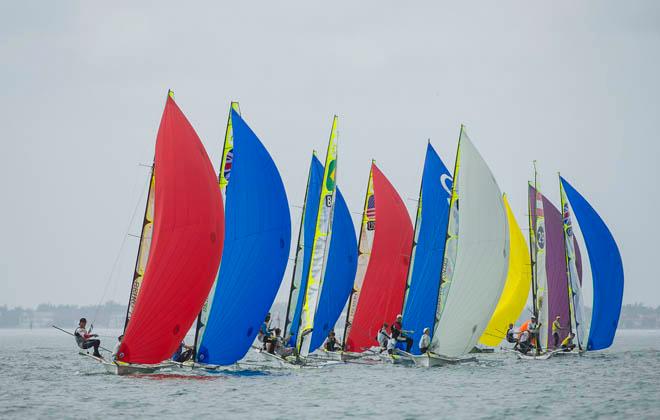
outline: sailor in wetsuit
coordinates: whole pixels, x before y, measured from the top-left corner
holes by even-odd
[[[388,345],[388,341],[390,338],[390,336],[387,331],[388,327],[389,327],[387,323],[384,323],[380,330],[379,331],[377,337],[377,341],[379,344],[381,353],[386,350]]]
[[[264,322],[261,325],[257,336],[259,341],[263,343],[262,345],[262,349],[267,350],[268,344],[271,341],[272,335],[271,333],[275,330],[269,328],[270,321],[271,317],[271,313],[268,313],[265,318]]]
[[[339,350],[339,344],[334,331],[332,330],[331,330],[328,335],[328,336],[325,341],[324,347],[326,351],[334,352],[335,351]]]
[[[194,354],[194,347],[186,345],[184,341],[182,341],[174,354],[173,354],[171,359],[176,362],[182,363],[189,360],[193,358]]]
[[[86,318],[81,318],[79,322],[79,327],[75,331],[74,336],[76,340],[77,345],[82,349],[88,349],[93,347],[93,354],[95,357],[102,358],[101,354],[99,352],[100,340],[93,337],[98,337],[98,335],[89,333],[86,329]]]
[[[561,343],[561,347],[564,352],[569,352],[573,350],[576,346],[573,342],[573,340],[575,336],[575,334],[571,332]]]
[[[398,314],[395,321],[391,326],[391,334],[392,338],[399,342],[406,342],[406,352],[409,353],[413,344],[413,339],[404,334],[411,332],[402,329],[402,314]]]

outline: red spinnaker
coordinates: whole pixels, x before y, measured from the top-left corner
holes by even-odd
[[[224,239],[224,216],[221,196],[216,175],[209,158],[197,134],[172,98],[168,96],[157,136],[155,158],[155,180],[154,228],[150,253],[142,286],[118,354],[118,359],[125,362],[151,364],[170,358],[192,325],[210,290],[218,270]]]
[[[376,222],[373,245],[356,311],[346,343],[346,350],[358,352],[377,344],[376,338],[379,330],[384,322],[391,324],[402,309],[408,267],[410,259],[413,228],[410,217],[404,203],[390,182],[376,166],[372,165],[376,218]]]

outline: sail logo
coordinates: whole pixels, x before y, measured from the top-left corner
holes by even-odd
[[[336,164],[336,160],[332,160],[328,165],[328,176],[326,182],[326,189],[330,191],[334,190],[335,184]]]
[[[568,203],[565,203],[563,207],[563,222],[566,233],[567,236],[571,237],[573,233],[572,230],[572,225]]]
[[[545,234],[543,226],[539,226],[537,230],[537,244],[539,249],[544,249],[545,245]]]
[[[228,181],[229,179],[233,164],[233,149],[229,149],[226,156],[223,171],[223,177]]]
[[[451,199],[451,189],[452,191],[453,180],[451,176],[447,174],[442,174],[440,178],[440,182],[442,186],[442,187],[447,194],[447,202],[450,203]]]
[[[333,198],[332,194],[327,194],[325,197],[325,206],[328,207],[332,207],[333,199]]]

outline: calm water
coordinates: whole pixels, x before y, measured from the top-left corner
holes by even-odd
[[[370,366],[352,364],[298,371],[220,373],[194,377],[189,375],[157,375],[138,377],[119,377],[103,373],[100,365],[78,355],[72,338],[54,330],[0,330],[0,418],[52,417],[80,418],[102,416],[152,416],[188,418],[202,416],[241,418],[253,417],[266,418],[354,417],[401,418],[474,417],[492,418],[532,416],[602,418],[660,418],[660,331],[620,331],[614,346],[610,350],[579,357],[553,358],[544,362],[518,361],[512,354],[482,355],[478,364],[428,369],[386,365]],[[104,340],[106,347],[112,347],[113,339],[109,337]]]

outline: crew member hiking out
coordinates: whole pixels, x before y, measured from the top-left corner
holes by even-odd
[[[86,318],[80,318],[79,325],[74,334],[76,341],[77,345],[82,349],[87,350],[85,349],[93,348],[93,354],[95,357],[102,358],[101,354],[99,352],[100,340],[94,337],[98,337],[98,335],[89,333],[86,329],[86,325],[87,321]]]
[[[513,324],[511,323],[510,323],[506,333],[506,341],[510,343],[516,343],[517,341],[515,336],[516,332]]]
[[[398,314],[395,321],[391,326],[391,334],[392,338],[399,342],[406,342],[406,349],[405,351],[409,353],[412,347],[413,342],[412,338],[409,337],[405,334],[412,333],[409,331],[403,330],[402,325],[402,314]]]

